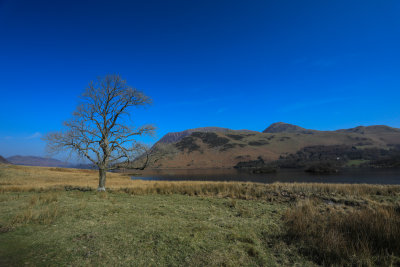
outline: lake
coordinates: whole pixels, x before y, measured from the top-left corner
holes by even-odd
[[[301,170],[291,169],[280,169],[277,173],[265,174],[253,174],[243,171],[238,171],[234,169],[193,170],[152,170],[145,171],[137,175],[132,176],[133,180],[171,181],[232,181],[255,182],[263,183],[284,182],[304,182],[327,183],[356,183],[379,184],[400,184],[400,169],[366,169],[357,168],[355,169],[346,169],[334,174],[313,174],[307,173]]]

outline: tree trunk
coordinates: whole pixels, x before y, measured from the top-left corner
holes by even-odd
[[[106,174],[106,169],[104,168],[99,168],[99,185],[97,191],[107,191],[105,190]]]

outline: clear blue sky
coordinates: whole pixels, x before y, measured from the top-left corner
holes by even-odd
[[[215,126],[263,131],[272,122],[282,121],[308,128],[325,130],[353,127],[359,125],[385,124],[400,128],[400,1],[337,1],[283,1],[186,1],[36,1],[0,0],[0,155],[44,155],[44,145],[39,137],[46,132],[60,129],[63,121],[69,118],[77,103],[77,98],[91,79],[110,73],[118,73],[132,86],[142,90],[154,100],[153,106],[135,111],[133,115],[138,125],[152,122],[158,127],[157,138],[145,141],[154,142],[168,132],[206,126]]]

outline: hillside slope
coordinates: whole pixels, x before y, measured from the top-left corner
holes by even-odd
[[[4,157],[0,156],[0,164],[9,164],[9,163]]]
[[[174,132],[168,133],[161,138],[158,142],[159,143],[174,143],[179,141],[185,137],[190,135],[195,132],[222,132],[222,133],[231,131],[233,131],[227,128],[215,127],[200,127],[202,128],[197,128],[185,130],[180,132]],[[247,132],[253,132],[255,131],[246,130],[242,130],[240,131]]]
[[[214,168],[231,168],[241,161],[245,161],[254,160],[261,156],[265,161],[272,161],[277,159],[281,156],[285,156],[296,152],[305,147],[312,146],[321,146],[342,145],[353,146],[359,149],[375,147],[387,149],[392,146],[400,144],[400,130],[395,128],[376,126],[372,126],[361,128],[358,127],[350,129],[333,131],[325,131],[309,130],[298,126],[282,123],[276,123],[267,128],[264,132],[258,132],[243,130],[232,130],[226,129],[215,131],[194,131],[174,135],[174,142],[170,138],[167,142],[162,139],[154,145],[151,151],[151,168],[176,168],[191,169]]]
[[[161,138],[158,142],[163,143],[173,143],[178,141],[194,132],[225,132],[230,130],[226,128],[216,127],[201,127],[203,128],[198,128],[185,130],[180,132],[174,132],[168,133]]]

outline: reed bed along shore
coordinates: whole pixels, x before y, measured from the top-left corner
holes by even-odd
[[[235,266],[242,265],[261,266],[292,265],[307,266],[319,265],[330,266],[400,266],[400,186],[394,185],[297,183],[277,183],[269,184],[238,182],[200,182],[188,181],[176,182],[131,180],[128,174],[108,173],[107,193],[97,193],[98,171],[88,170],[0,165],[0,265],[36,265],[43,262],[47,265],[87,265],[115,264],[130,265],[135,262],[147,265],[149,258],[153,259],[150,265],[221,266]]]
[[[177,194],[198,195],[205,196],[210,195],[235,198],[248,199],[283,197],[290,199],[302,199],[306,197],[327,196],[344,196],[348,197],[352,196],[381,195],[398,195],[400,192],[400,185],[344,184],[306,183],[277,183],[268,184],[245,182],[219,182],[197,181],[155,181],[131,180],[131,175],[118,173],[107,173],[107,189],[113,191],[119,191],[134,194]],[[98,172],[94,170],[71,169],[61,168],[39,167],[32,167],[12,165],[0,165],[0,191],[9,192],[45,191],[64,190],[76,190],[87,191],[96,190],[98,183]]]

